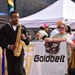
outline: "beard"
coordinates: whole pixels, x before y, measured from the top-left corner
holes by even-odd
[[[16,21],[12,21],[13,26],[14,25],[16,25],[20,22]]]

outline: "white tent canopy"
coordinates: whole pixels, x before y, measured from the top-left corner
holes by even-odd
[[[28,28],[34,28],[32,27],[36,28],[34,27],[40,27],[43,23],[47,23],[50,27],[51,26],[55,27],[55,25],[58,20],[62,20],[68,23],[71,23],[75,21],[75,9],[74,11],[75,7],[75,3],[70,0],[59,0],[57,1],[51,5],[41,11],[27,17],[23,18],[20,19],[20,23],[24,25]]]

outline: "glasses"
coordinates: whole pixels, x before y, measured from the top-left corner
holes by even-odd
[[[59,27],[59,29],[66,29],[63,27]]]

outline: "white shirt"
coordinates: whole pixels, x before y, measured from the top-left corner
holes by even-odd
[[[12,26],[14,30],[14,32],[17,28],[17,26]]]
[[[50,33],[50,37],[52,37],[54,35],[59,33],[59,31],[57,27],[56,29],[55,29]]]
[[[37,31],[41,34],[41,38],[45,35],[49,36],[48,35],[44,30],[39,30],[41,31]]]
[[[67,40],[68,43],[71,44],[73,43],[72,39],[73,41],[75,38],[75,32],[73,32],[69,38]]]

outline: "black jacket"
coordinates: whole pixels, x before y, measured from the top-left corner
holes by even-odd
[[[17,34],[18,28],[19,27],[18,25],[16,31],[14,31],[11,25],[7,24],[3,26],[0,31],[0,45],[2,48],[6,48],[7,50],[7,46],[13,44],[15,44]],[[30,40],[29,39],[29,38],[24,39],[26,40],[22,40],[24,41],[26,45],[28,45]],[[22,27],[22,34],[23,32],[26,36],[26,29],[23,25]]]

